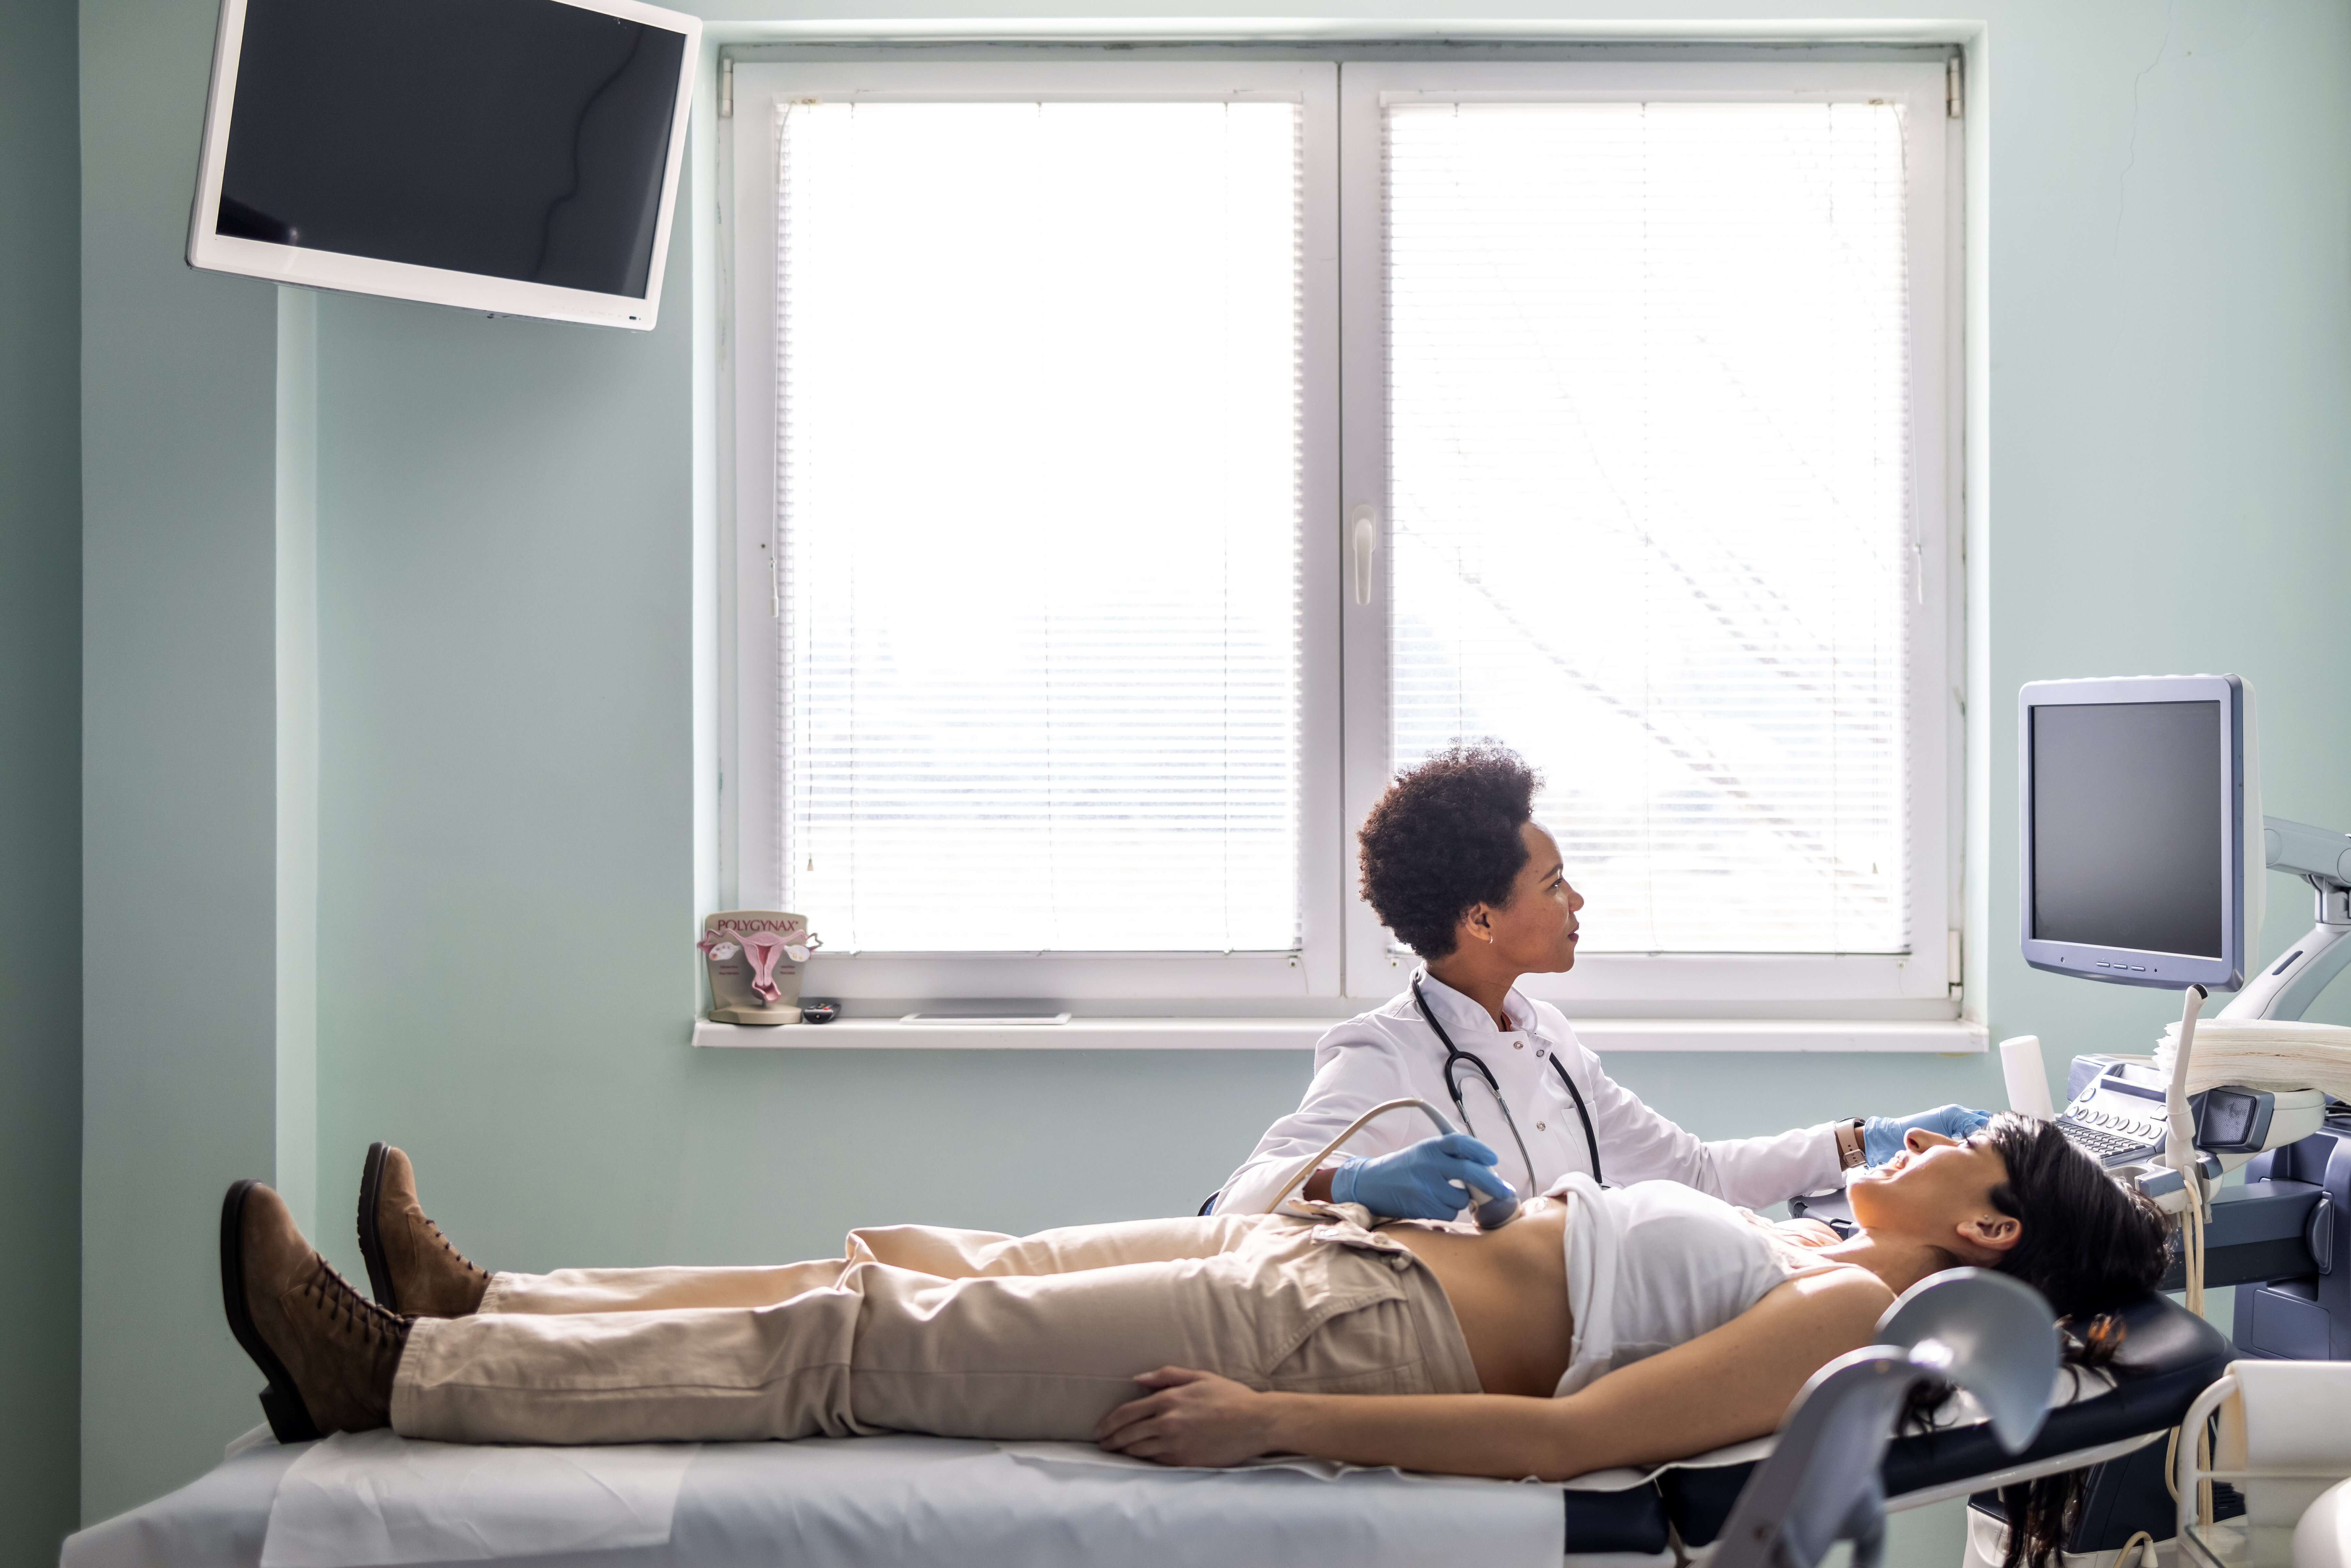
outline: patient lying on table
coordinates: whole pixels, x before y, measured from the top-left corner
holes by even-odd
[[[467,1443],[580,1444],[782,1438],[895,1430],[971,1437],[1081,1439],[1165,1464],[1227,1465],[1274,1451],[1452,1473],[1555,1479],[1689,1455],[1771,1432],[1815,1369],[1864,1343],[1897,1291],[1959,1263],[1998,1267],[2037,1287],[2076,1328],[2078,1356],[2112,1353],[2095,1320],[2151,1287],[2164,1264],[2164,1222],[2043,1122],[2004,1115],[1965,1143],[1914,1131],[1907,1153],[1851,1187],[1859,1231],[1844,1240],[1810,1221],[1777,1225],[1670,1182],[1602,1190],[1579,1175],[1492,1233],[1419,1221],[1364,1225],[1362,1209],[1142,1221],[1058,1229],[1026,1238],[914,1226],[853,1231],[842,1258],[767,1268],[571,1270],[543,1275],[486,1273],[463,1259],[422,1213],[408,1161],[396,1150],[371,1150],[360,1239],[381,1304],[365,1301],[306,1243],[277,1195],[256,1182],[232,1187],[223,1218],[224,1287],[232,1330],[270,1381],[264,1402],[282,1439],[388,1426],[409,1437]]]

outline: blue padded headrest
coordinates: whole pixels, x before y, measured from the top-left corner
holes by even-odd
[[[1631,1552],[1653,1555],[1666,1551],[1669,1544],[1668,1525],[1661,1495],[1654,1482],[1646,1482],[1617,1491],[1563,1490],[1565,1519],[1564,1550],[1568,1554]]]

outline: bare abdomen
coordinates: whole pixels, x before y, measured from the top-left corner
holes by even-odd
[[[1567,1297],[1563,1246],[1564,1206],[1555,1199],[1530,1199],[1517,1221],[1492,1232],[1411,1221],[1392,1223],[1382,1229],[1423,1260],[1444,1290],[1461,1328],[1485,1393],[1550,1397],[1569,1365],[1573,1329]]]

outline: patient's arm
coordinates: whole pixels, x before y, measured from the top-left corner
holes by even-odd
[[[1157,1390],[1106,1416],[1099,1434],[1104,1447],[1171,1464],[1229,1464],[1264,1453],[1292,1452],[1365,1465],[1388,1465],[1435,1472],[1562,1479],[1597,1469],[1682,1458],[1773,1431],[1811,1375],[1837,1355],[1866,1343],[1892,1293],[1874,1277],[1852,1269],[1782,1283],[1741,1317],[1699,1338],[1604,1376],[1563,1400],[1489,1395],[1377,1396],[1257,1393],[1227,1379],[1170,1368],[1138,1380]]]

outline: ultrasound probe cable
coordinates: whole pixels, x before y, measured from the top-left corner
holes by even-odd
[[[1416,1107],[1430,1119],[1440,1136],[1453,1134],[1457,1130],[1435,1105],[1418,1097],[1401,1097],[1382,1103],[1366,1111],[1293,1172],[1264,1211],[1272,1214],[1334,1152],[1371,1122],[1388,1113]],[[1502,1193],[1487,1197],[1480,1189],[1468,1188],[1468,1195],[1476,1204],[1477,1222],[1481,1229],[1494,1229],[1516,1218],[1520,1206],[1518,1197],[1498,1175],[1494,1179],[1502,1186]]]

